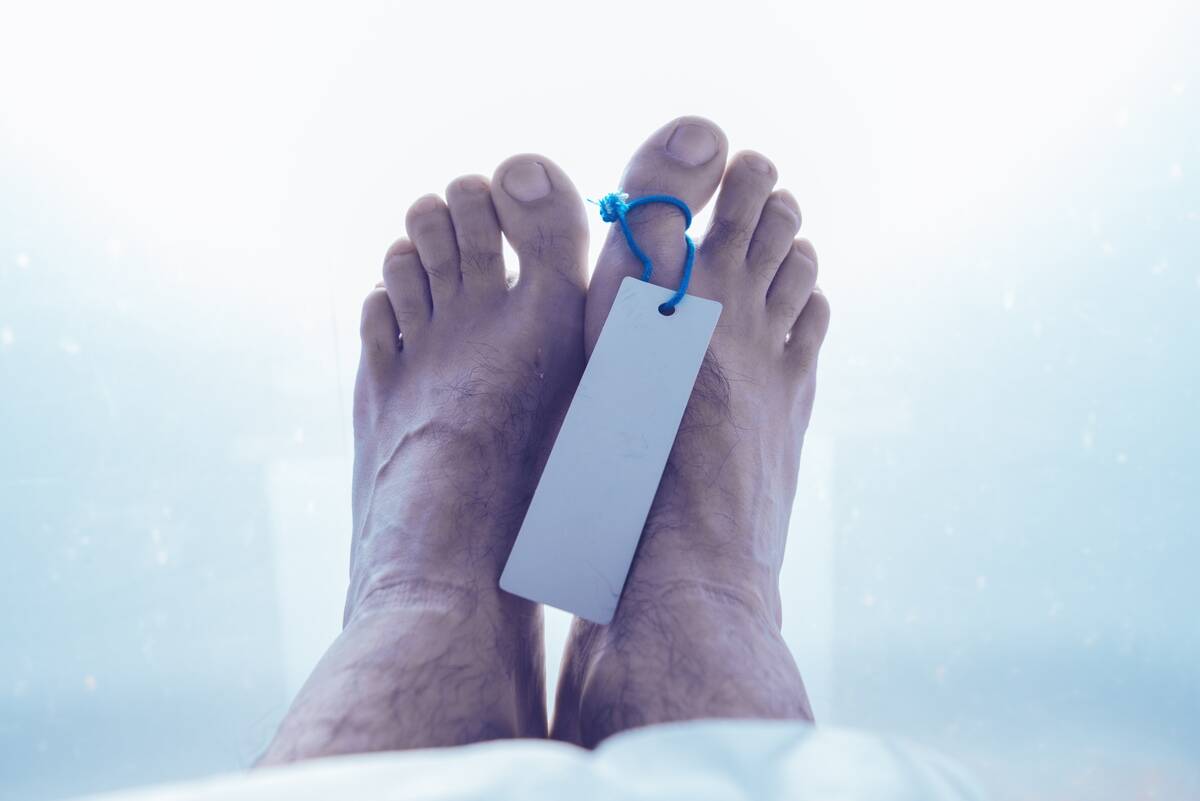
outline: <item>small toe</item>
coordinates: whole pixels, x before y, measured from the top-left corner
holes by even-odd
[[[788,357],[800,371],[811,371],[815,365],[819,351],[828,330],[831,314],[829,302],[826,297],[818,288],[814,288],[795,323],[790,330],[785,351]]]
[[[429,281],[414,244],[406,239],[399,239],[389,250],[384,260],[383,276],[387,296],[391,304],[395,320],[406,344],[412,342],[414,338],[430,319],[432,308]]]
[[[461,277],[457,242],[449,210],[444,202],[435,195],[425,195],[410,207],[406,217],[406,230],[429,277],[429,285],[435,315],[438,306],[447,302],[456,295],[461,284]]]
[[[503,262],[501,229],[493,203],[488,180],[481,176],[462,176],[447,187],[446,198],[456,238],[463,285],[468,292],[499,293],[505,289],[505,275]]]
[[[768,314],[773,322],[773,328],[782,338],[791,329],[805,307],[817,280],[817,264],[814,251],[806,240],[795,240],[775,275],[767,293],[766,300]]]
[[[801,226],[801,217],[798,202],[785,190],[776,190],[768,199],[764,207],[751,241],[746,259],[747,269],[767,288],[793,246],[793,241]]]
[[[701,246],[702,251],[710,257],[716,257],[727,264],[740,264],[745,258],[765,205],[777,178],[776,168],[770,160],[758,153],[742,152],[732,158],[726,171],[715,205],[710,225]]]
[[[585,289],[588,231],[582,201],[575,187],[562,169],[544,156],[527,154],[510,157],[497,168],[491,184],[492,201],[502,230],[518,257],[520,272],[516,288],[548,289],[554,291],[565,288],[574,293],[581,293]]]
[[[389,364],[399,351],[399,331],[387,293],[383,288],[377,286],[364,299],[360,321],[360,335],[362,342],[363,364],[378,367]]]

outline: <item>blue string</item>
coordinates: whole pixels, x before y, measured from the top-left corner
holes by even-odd
[[[629,202],[626,193],[609,193],[598,202],[601,218],[607,223],[618,222],[630,249],[643,265],[642,280],[648,283],[654,270],[651,259],[636,243],[626,218],[629,211],[639,206],[655,203],[664,203],[675,206],[683,214],[685,225],[684,239],[687,249],[680,284],[674,295],[658,307],[660,312],[666,315],[673,314],[676,307],[684,297],[689,284],[695,256],[695,244],[686,231],[692,220],[692,214],[686,203],[678,198],[668,195],[648,195]]]

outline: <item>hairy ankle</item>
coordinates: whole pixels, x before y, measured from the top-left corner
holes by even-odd
[[[345,614],[345,624],[365,618],[390,615],[399,611],[410,612],[424,610],[434,614],[469,614],[478,604],[477,592],[467,585],[420,578],[374,576],[369,579],[354,582],[348,593]]]
[[[737,610],[777,632],[781,627],[781,607],[777,571],[750,558],[711,557],[702,552],[686,559],[645,561],[636,565],[627,582],[616,617],[635,619],[657,606],[677,607],[721,615],[724,610]]]
[[[559,703],[553,736],[590,747],[614,733],[636,726],[706,717],[813,719],[799,672],[780,633],[777,599],[773,604],[751,589],[689,577],[641,584],[625,594],[613,622],[606,626],[578,622],[560,683]]]
[[[266,765],[334,754],[454,745],[507,737],[545,736],[544,674],[542,668],[540,617],[520,636],[501,633],[484,620],[452,605],[378,595],[355,614],[325,655],[294,702],[275,739],[259,764]],[[455,702],[461,693],[473,698],[470,716],[446,717],[442,707]]]
[[[698,612],[686,620],[662,610],[647,619],[602,634],[577,683],[576,707],[563,715],[569,726],[556,726],[556,734],[590,748],[610,735],[632,727],[705,718],[744,718],[813,721],[812,713],[800,673],[782,637],[758,615]]]
[[[347,598],[344,619],[345,626],[371,619],[388,619],[400,615],[427,615],[457,622],[474,621],[516,632],[540,626],[540,615],[536,606],[501,591],[489,581],[471,583],[466,580],[445,581],[436,579],[388,576],[374,576],[375,581],[352,585]]]

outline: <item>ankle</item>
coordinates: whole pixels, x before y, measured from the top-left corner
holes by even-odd
[[[611,683],[620,673],[658,674],[662,666],[656,667],[647,662],[661,656],[665,647],[680,643],[688,651],[718,654],[724,650],[736,653],[739,647],[730,645],[733,640],[784,645],[777,618],[766,602],[754,593],[711,584],[689,578],[626,591],[611,623],[603,625],[577,621],[564,664],[562,680],[582,696],[585,688]]]
[[[419,578],[376,575],[369,579],[352,582],[348,593],[344,616],[344,625],[365,624],[369,621],[388,621],[397,617],[442,619],[448,624],[459,625],[474,624],[509,631],[511,636],[523,636],[536,629],[540,631],[541,619],[540,609],[526,600],[504,593],[491,581],[476,583]]]
[[[665,587],[655,600],[636,596],[633,603],[623,602],[610,626],[589,626],[575,632],[568,658],[570,669],[559,681],[567,681],[566,691],[560,691],[554,736],[591,748],[610,735],[629,728],[660,723],[705,718],[748,718],[813,720],[800,672],[781,634],[776,618],[755,595],[690,580]]]
[[[616,613],[617,618],[635,619],[659,609],[679,610],[707,617],[723,618],[733,615],[742,616],[777,633],[781,628],[781,604],[776,571],[753,563],[734,564],[732,560],[712,560],[706,563],[701,558],[693,562],[641,567],[636,565],[628,580]]]

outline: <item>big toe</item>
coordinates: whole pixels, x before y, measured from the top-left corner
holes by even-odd
[[[633,200],[650,195],[663,194],[680,198],[694,213],[703,207],[715,192],[724,171],[728,147],[726,136],[720,128],[706,119],[688,116],[676,119],[659,129],[642,144],[628,164],[620,188]],[[635,240],[654,265],[651,282],[673,288],[680,282],[686,249],[683,240],[685,225],[680,211],[666,204],[650,204],[630,210],[628,221]],[[595,340],[624,276],[641,276],[644,267],[629,248],[621,232],[614,227],[598,260],[588,293],[587,335],[589,343]]]
[[[492,198],[503,233],[518,256],[520,272],[516,292],[569,292],[581,294],[586,285],[587,223],[582,201],[575,187],[562,169],[544,156],[527,154],[510,157],[497,168],[491,186]]]

